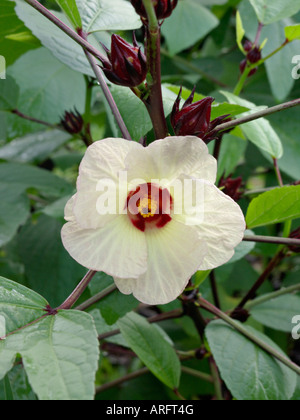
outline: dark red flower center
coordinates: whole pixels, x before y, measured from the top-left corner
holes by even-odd
[[[135,190],[130,192],[128,195],[126,204],[129,218],[133,225],[142,232],[149,228],[161,228],[163,227],[172,220],[171,213],[173,206],[173,200],[168,190],[162,188],[158,185],[153,183],[146,183],[138,186]]]

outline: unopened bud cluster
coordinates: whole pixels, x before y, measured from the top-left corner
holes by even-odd
[[[248,64],[255,64],[259,62],[262,58],[261,51],[260,47],[248,40],[247,40],[244,45],[244,49],[247,54],[245,59],[240,63],[240,70],[243,74]],[[253,75],[257,72],[257,66],[250,71],[249,76],[249,77]]]
[[[193,103],[195,92],[195,87],[190,96],[186,101],[181,110],[180,107],[182,88],[180,91],[177,99],[174,105],[171,116],[171,123],[176,135],[183,136],[193,135],[198,137],[207,143],[217,138],[218,132],[215,128],[222,122],[228,120],[229,115],[221,116],[211,121],[211,116],[212,104],[215,98],[207,97],[197,102]]]
[[[66,131],[71,134],[77,134],[81,133],[82,130],[84,125],[84,121],[80,113],[76,110],[73,112],[68,112],[66,111],[62,120],[61,119],[61,124]]]
[[[132,88],[138,86],[145,80],[147,73],[147,65],[146,58],[140,47],[138,45],[134,35],[133,46],[116,34],[112,35],[111,48],[111,52],[103,45],[108,57],[108,60],[102,61],[102,69],[108,80],[115,84]]]

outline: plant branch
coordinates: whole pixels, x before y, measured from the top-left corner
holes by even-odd
[[[128,140],[132,140],[129,132],[120,113],[118,108],[112,95],[110,91],[100,68],[97,63],[96,60],[90,52],[85,51],[86,56],[89,62],[100,85],[104,95],[109,105],[119,127],[121,131],[123,137]],[[87,34],[80,30],[79,33],[82,38],[85,39],[87,38]]]
[[[242,91],[245,84],[251,71],[251,68],[248,64],[241,76],[235,88],[233,93],[237,96],[239,96],[241,92]]]
[[[83,311],[87,309],[93,305],[97,303],[112,293],[116,290],[117,290],[117,288],[114,284],[110,286],[109,286],[102,291],[97,294],[84,302],[80,305],[75,308],[76,310]]]
[[[300,98],[295,100],[294,100],[263,110],[260,111],[240,118],[232,121],[221,124],[214,129],[219,132],[220,131],[224,131],[249,122],[256,120],[260,118],[266,117],[281,111],[295,107],[300,105]]]
[[[191,298],[183,296],[185,297],[182,298],[182,302],[185,314],[189,316],[193,322],[197,330],[200,337],[201,341],[203,341],[204,337],[205,328],[207,324],[205,320],[202,316],[200,312],[199,308],[194,299],[189,299]]]
[[[195,377],[199,379],[203,380],[210,383],[213,383],[213,377],[210,375],[199,371],[185,366],[182,366],[181,371],[182,369],[182,372]]]
[[[275,171],[279,186],[281,187],[285,186],[284,185],[280,169],[278,165],[278,160],[275,158],[273,158],[274,167]]]
[[[286,252],[285,248],[283,248],[273,257],[264,271],[260,276],[254,285],[241,302],[237,307],[236,309],[240,309],[244,307],[248,301],[254,299],[257,291],[263,284],[268,278],[274,269],[284,258],[286,254]]]
[[[212,377],[216,395],[216,399],[219,401],[223,401],[224,400],[223,396],[222,387],[222,381],[221,381],[219,373],[218,368],[214,359],[211,357],[209,360]]]
[[[43,125],[49,128],[56,129],[63,131],[65,131],[64,128],[58,125],[54,125],[45,121],[37,119],[33,117],[27,115],[21,112],[17,109],[13,109],[12,111],[11,109],[11,113],[16,115],[19,117],[27,120],[38,124]]]
[[[213,269],[210,274],[209,273],[211,287],[213,295],[215,306],[220,309],[221,309],[221,306],[218,292],[217,283],[216,279],[215,272]]]
[[[249,235],[244,236],[243,241],[250,242],[266,243],[282,245],[291,246],[300,246],[300,241],[299,239],[295,239],[282,237],[260,236],[260,235]]]
[[[176,319],[182,317],[184,314],[182,310],[180,309],[176,309],[171,311],[156,315],[147,319],[148,323],[153,323],[160,322],[171,319]],[[103,340],[116,335],[120,334],[120,331],[121,330],[117,329],[106,333],[104,333],[98,336],[98,340]]]
[[[64,303],[59,306],[56,310],[63,310],[71,309],[86,289],[93,278],[97,272],[92,270],[89,270],[85,277],[84,277],[76,288],[66,300]]]
[[[242,324],[234,320],[207,301],[203,297],[198,297],[198,301],[202,308],[206,309],[209,312],[221,319],[254,343],[255,344],[278,360],[291,369],[299,375],[300,375],[300,367],[298,366],[286,357],[267,344],[262,340],[258,338],[254,335],[244,328]]]
[[[119,111],[111,94],[105,81],[104,77],[101,72],[94,57],[95,57],[101,61],[105,61],[108,59],[96,49],[92,45],[88,43],[87,38],[87,34],[84,33],[81,28],[78,28],[78,34],[66,25],[46,8],[42,5],[36,0],[24,0],[43,15],[58,27],[76,42],[83,47],[89,62],[108,102],[116,119],[121,131],[124,138],[131,140],[131,137],[126,127]]]
[[[137,378],[150,372],[150,370],[146,367],[144,367],[140,369],[115,380],[105,384],[98,387],[96,387],[96,394],[98,394],[114,387],[121,385],[126,382]]]
[[[95,57],[100,60],[106,60],[106,57],[99,51],[95,48],[86,40],[81,37],[73,30],[65,24],[59,19],[40,3],[36,0],[25,0],[25,1],[58,27],[78,44],[82,46],[85,50],[89,52]]]
[[[292,294],[300,291],[300,283],[296,285],[295,285],[285,288],[283,288],[277,291],[267,294],[256,299],[246,304],[245,307],[247,310],[251,310],[254,307],[274,299],[288,294]]]
[[[152,122],[156,138],[158,139],[162,139],[168,136],[168,129],[164,112],[163,103],[161,83],[161,56],[160,52],[161,42],[161,35],[160,26],[156,16],[154,5],[152,0],[143,0],[143,2],[148,18],[145,29],[146,29],[146,46],[148,69],[147,81],[149,90],[149,96],[144,102],[145,106],[146,106]]]

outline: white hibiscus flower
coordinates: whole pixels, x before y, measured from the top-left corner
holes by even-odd
[[[177,298],[183,291],[192,275],[198,270],[210,270],[222,265],[230,260],[234,254],[234,248],[242,241],[245,229],[245,222],[243,214],[239,206],[215,186],[217,167],[216,161],[209,153],[206,144],[197,137],[171,137],[156,141],[144,149],[140,144],[122,139],[110,138],[96,142],[89,147],[81,163],[77,185],[77,192],[67,204],[65,211],[65,217],[67,221],[62,230],[63,244],[72,257],[83,266],[96,271],[102,271],[114,277],[117,287],[125,294],[133,294],[138,300],[147,304],[165,304]]]

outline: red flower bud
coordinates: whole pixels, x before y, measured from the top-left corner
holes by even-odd
[[[171,118],[171,123],[176,135],[181,136],[195,135],[208,143],[210,141],[216,138],[217,132],[213,130],[228,117],[228,115],[219,117],[211,122],[211,108],[214,98],[210,97],[205,98],[197,102],[193,103],[195,88],[194,88],[190,96],[184,104],[180,111],[180,105],[182,89],[180,90],[179,95],[173,107]]]
[[[300,228],[298,228],[298,229],[292,232],[289,237],[292,239],[299,239],[300,241]],[[299,246],[295,245],[290,245],[289,247],[290,251],[294,252],[295,253],[300,253],[300,244]]]
[[[109,60],[102,62],[103,66],[102,69],[108,80],[115,84],[128,87],[135,87],[141,84],[145,80],[147,73],[147,67],[146,58],[138,45],[134,35],[134,42],[132,46],[119,36],[114,34],[112,35],[111,52],[104,46]]]
[[[255,47],[253,48],[248,52],[247,57],[248,61],[253,64],[254,64],[260,61],[262,57],[261,55],[261,51],[257,46],[253,46]]]
[[[219,183],[219,188],[223,187],[222,191],[234,200],[237,201],[242,197],[243,193],[241,189],[243,182],[241,177],[234,179],[230,177],[229,177],[225,179],[222,177]]]
[[[166,19],[166,18],[170,16],[172,12],[178,4],[178,0],[153,0],[153,2],[158,20]],[[147,19],[147,14],[142,0],[131,0],[131,2],[136,11],[143,19]]]
[[[241,74],[243,74],[246,68],[248,63],[247,59],[244,59],[240,64],[240,70]],[[248,77],[249,77],[253,76],[257,71],[258,69],[257,67],[253,69],[252,69],[249,74]]]
[[[261,49],[255,44],[248,40],[247,40],[244,45],[244,49],[247,53],[246,59],[243,60],[240,64],[240,70],[241,74],[243,74],[246,68],[248,63],[254,64],[259,62],[262,58],[261,53]],[[253,68],[250,72],[248,76],[249,77],[253,76],[256,72],[257,72],[258,68]]]
[[[253,43],[251,41],[247,40],[246,40],[243,47],[245,48],[243,49],[247,52],[250,52],[251,51],[253,47]]]
[[[84,122],[82,117],[79,112],[76,109],[75,112],[68,112],[66,111],[62,120],[61,119],[61,123],[65,130],[71,134],[77,134],[81,132],[83,128]]]

